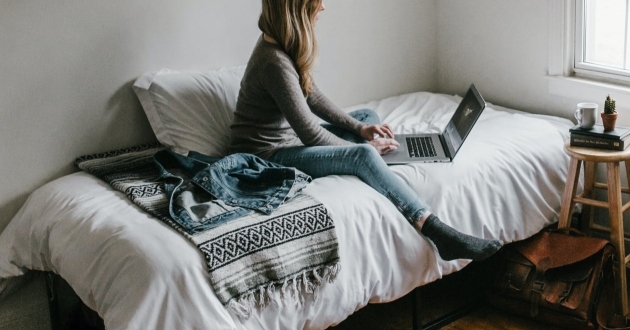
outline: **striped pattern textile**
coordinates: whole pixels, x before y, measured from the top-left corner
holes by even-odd
[[[332,282],[340,269],[337,239],[333,221],[325,207],[311,196],[303,193],[283,204],[269,216],[256,211],[215,228],[191,235],[182,230],[171,218],[168,211],[168,200],[161,182],[157,180],[159,174],[157,166],[153,160],[153,154],[165,148],[157,143],[80,157],[75,160],[75,166],[107,182],[112,188],[123,193],[143,210],[158,219],[167,223],[195,244],[206,259],[210,282],[219,300],[239,317],[248,318],[254,308],[263,308],[271,304],[293,303],[298,304],[303,302],[305,292],[316,298],[319,287],[327,282]]]

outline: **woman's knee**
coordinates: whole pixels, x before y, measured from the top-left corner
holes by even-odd
[[[368,165],[374,165],[383,162],[382,158],[376,149],[372,145],[365,143],[367,144],[358,144],[353,147],[353,152],[358,161],[365,163]]]
[[[371,125],[380,123],[380,119],[377,113],[374,111],[370,109],[359,109],[361,110],[356,110],[349,113],[352,117],[364,123]]]

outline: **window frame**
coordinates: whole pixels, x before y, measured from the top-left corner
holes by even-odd
[[[546,77],[548,84],[548,90],[549,94],[565,100],[571,100],[575,102],[596,102],[603,108],[602,95],[610,94],[617,99],[618,109],[630,103],[630,85],[624,83],[619,80],[607,79],[586,74],[575,75],[574,67],[575,59],[574,55],[575,29],[575,9],[579,0],[552,0],[548,1],[549,10],[548,14],[549,22],[548,51],[548,69]],[[573,112],[567,115],[572,118]],[[625,125],[630,126],[629,120]],[[624,118],[619,118],[622,123]]]
[[[620,83],[626,85],[630,85],[630,70],[616,69],[611,67],[585,62],[584,56],[585,22],[585,12],[586,0],[575,0],[574,14],[572,19],[575,25],[573,29],[574,33],[573,52],[572,71],[575,76],[580,77],[591,78]],[[630,0],[626,0],[627,7],[626,11],[630,10]],[[626,50],[628,47],[628,38],[630,34],[626,33]],[[627,62],[627,49],[625,57]],[[627,12],[627,17],[630,16]]]

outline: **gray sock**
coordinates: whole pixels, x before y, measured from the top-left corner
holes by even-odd
[[[483,239],[464,234],[441,222],[437,216],[431,214],[425,221],[421,230],[421,233],[431,240],[436,246],[441,258],[444,260],[465,259],[480,260],[487,258],[496,252],[502,247],[503,243],[498,240],[491,240]]]

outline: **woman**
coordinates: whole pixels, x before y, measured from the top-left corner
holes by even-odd
[[[312,70],[316,60],[317,44],[314,33],[314,25],[325,8],[322,0],[262,0],[262,11],[258,24],[263,33],[256,45],[249,61],[242,81],[232,128],[231,152],[252,153],[273,162],[298,169],[315,178],[331,175],[355,175],[392,201],[411,224],[434,243],[442,260],[465,259],[481,260],[495,253],[502,245],[500,241],[482,239],[463,234],[441,222],[415,194],[413,190],[394,174],[383,161],[380,155],[399,147],[388,124],[380,124],[376,114],[369,110],[362,110],[347,114],[334,105],[319,90],[313,81]],[[319,117],[330,124],[319,125]]]

